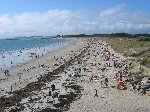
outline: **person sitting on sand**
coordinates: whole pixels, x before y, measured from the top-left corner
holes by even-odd
[[[105,83],[104,83],[106,88],[107,86],[108,88],[108,81],[109,83],[108,78],[105,78]]]

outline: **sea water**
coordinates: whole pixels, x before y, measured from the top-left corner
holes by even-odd
[[[9,69],[13,67],[22,65],[22,64],[27,62],[33,59],[38,58],[36,56],[40,57],[55,50],[60,48],[69,44],[69,41],[65,39],[61,38],[50,38],[46,39],[36,38],[27,38],[23,39],[0,39],[0,70],[4,70]]]

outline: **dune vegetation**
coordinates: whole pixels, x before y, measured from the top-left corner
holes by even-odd
[[[141,64],[147,66],[145,67],[150,67],[150,37],[140,37],[136,38],[120,37],[103,37],[102,40],[105,41],[109,44],[117,51],[121,53],[123,53],[124,56],[130,56],[135,57],[139,60]]]

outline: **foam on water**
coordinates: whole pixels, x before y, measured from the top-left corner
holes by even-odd
[[[54,42],[49,44],[45,43],[47,44],[42,43],[43,46],[41,46],[37,47],[32,45],[34,47],[29,48],[25,48],[21,50],[20,49],[19,47],[17,50],[12,51],[2,52],[0,56],[0,69],[3,70],[8,69],[13,67],[18,66],[29,61],[33,59],[36,59],[36,56],[39,56],[40,57],[55,50],[60,48],[64,46],[67,46],[69,43],[69,41],[67,41],[63,39],[64,40],[59,41],[61,40],[57,41],[57,40]],[[22,48],[25,46],[21,46]],[[33,39],[32,41],[34,41]],[[37,44],[36,42],[35,44]],[[12,48],[11,50],[13,50]],[[37,55],[34,55],[35,54]]]

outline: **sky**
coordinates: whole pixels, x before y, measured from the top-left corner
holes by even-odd
[[[8,38],[18,36],[47,35],[56,35],[61,34],[59,35],[74,34],[92,34],[111,33],[122,32],[135,34],[133,33],[150,33],[150,0],[0,0],[0,38]]]

